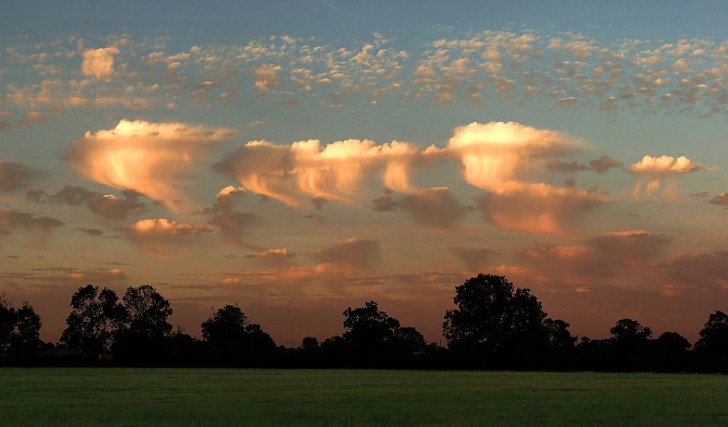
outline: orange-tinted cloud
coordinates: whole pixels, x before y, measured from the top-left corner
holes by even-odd
[[[101,130],[95,133],[87,132],[84,137],[75,141],[65,157],[79,173],[92,180],[121,190],[132,190],[145,195],[173,209],[179,208],[187,199],[181,188],[187,185],[189,172],[203,162],[204,157],[214,143],[233,136],[234,132],[226,129],[214,129],[190,126],[182,123],[152,123],[144,121],[133,121],[121,120],[113,130]]]
[[[215,169],[236,179],[245,189],[260,195],[272,198],[292,207],[299,208],[302,204],[299,193],[320,199],[331,200],[352,204],[359,196],[361,182],[372,175],[378,175],[386,187],[394,191],[405,192],[414,190],[410,182],[411,169],[421,154],[412,144],[397,141],[379,145],[370,140],[349,139],[335,142],[322,146],[319,140],[296,141],[289,146],[274,145],[266,141],[251,141],[215,165]]]
[[[527,184],[510,183],[500,187],[497,191],[485,193],[480,199],[480,208],[490,222],[499,227],[510,230],[532,233],[566,233],[573,225],[573,220],[579,215],[607,202],[609,199],[596,190],[589,191],[574,187],[556,187],[545,183],[533,184]]]
[[[105,48],[91,49],[85,51],[83,54],[82,71],[83,75],[100,79],[108,78],[113,74],[114,56],[120,52],[116,47],[109,47]]]
[[[533,162],[555,157],[582,149],[584,145],[579,141],[556,131],[536,129],[513,122],[492,122],[485,124],[475,122],[456,129],[448,144],[448,150],[462,162],[465,181],[474,186],[496,192],[502,191],[502,186],[511,182],[522,181],[525,173],[524,167]]]
[[[277,248],[273,249],[268,249],[253,255],[248,255],[247,257],[255,259],[262,263],[265,267],[282,268],[289,266],[292,258],[296,257],[295,253],[292,252],[285,248]]]
[[[655,192],[660,188],[662,180],[675,176],[696,172],[703,172],[709,170],[684,156],[676,157],[665,155],[658,157],[653,157],[649,155],[645,155],[641,160],[631,165],[630,170],[635,176],[645,176],[651,180],[645,185],[646,194],[650,194]],[[638,179],[633,190],[636,196],[640,195],[642,187],[642,182]],[[673,182],[672,186],[668,186],[663,193],[668,196],[674,196],[675,185]]]
[[[204,233],[208,233],[213,231],[212,227],[205,225],[200,225],[184,224],[162,218],[160,219],[146,219],[138,221],[126,230],[127,237],[143,251],[149,253],[162,256],[175,254],[185,245],[194,242],[194,239]]]

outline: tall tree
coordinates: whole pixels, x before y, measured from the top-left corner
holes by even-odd
[[[122,298],[125,314],[124,325],[117,334],[114,345],[112,349],[115,357],[123,361],[137,363],[159,363],[169,356],[171,349],[170,335],[173,327],[167,320],[173,311],[169,302],[150,285],[143,285],[138,287],[129,287]]]
[[[166,320],[173,312],[170,303],[150,285],[143,285],[136,288],[129,287],[123,297],[123,302],[126,312],[127,330],[133,334],[149,341],[162,340],[168,336],[174,327]]]
[[[720,310],[710,315],[708,320],[700,332],[700,338],[695,344],[695,350],[704,353],[710,353],[721,356],[728,356],[728,315]]]
[[[454,302],[457,308],[446,312],[443,327],[444,334],[450,348],[483,354],[490,354],[547,348],[548,333],[543,324],[546,314],[537,298],[531,294],[529,289],[515,288],[513,284],[502,276],[479,274],[457,287]]]
[[[0,357],[11,357],[22,358],[32,356],[40,347],[42,343],[39,337],[41,325],[41,318],[27,302],[24,302],[20,308],[16,308],[2,295],[0,295]]]
[[[98,286],[88,285],[78,289],[71,299],[71,312],[66,320],[67,326],[61,337],[60,342],[67,347],[81,352],[85,356],[91,358],[97,358],[102,354],[109,352],[115,337],[123,325],[126,315],[123,305],[119,303],[118,297],[114,291],[107,288],[100,290]]]

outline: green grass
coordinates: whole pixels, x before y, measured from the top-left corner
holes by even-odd
[[[328,370],[104,369],[28,369],[2,368],[0,372],[0,426],[66,425],[81,426],[128,425],[170,426],[296,425],[341,426],[403,425],[417,426],[544,425],[728,425],[728,377],[717,375],[486,372],[455,372]]]

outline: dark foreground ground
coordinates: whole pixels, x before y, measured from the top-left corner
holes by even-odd
[[[530,425],[728,425],[728,375],[494,372],[326,370],[150,369],[105,368],[1,368],[0,373],[0,426],[48,425],[98,426],[111,425],[187,426],[210,425],[280,425],[353,426],[389,425],[431,426]]]

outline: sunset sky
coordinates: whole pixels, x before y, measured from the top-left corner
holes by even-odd
[[[479,272],[500,274],[537,295],[549,316],[570,322],[572,333],[602,339],[618,319],[631,316],[658,334],[671,329],[693,340],[711,312],[728,308],[728,6],[722,1],[583,2],[579,1],[445,2],[245,1],[66,2],[10,0],[0,4],[0,289],[14,303],[29,300],[43,318],[42,339],[58,341],[74,290],[88,283],[123,290],[149,283],[173,303],[172,323],[199,337],[199,324],[225,303],[236,303],[280,344],[296,346],[306,334],[323,339],[342,332],[343,309],[372,299],[404,325],[417,327],[431,341],[439,342],[444,311],[452,307],[453,288]]]

